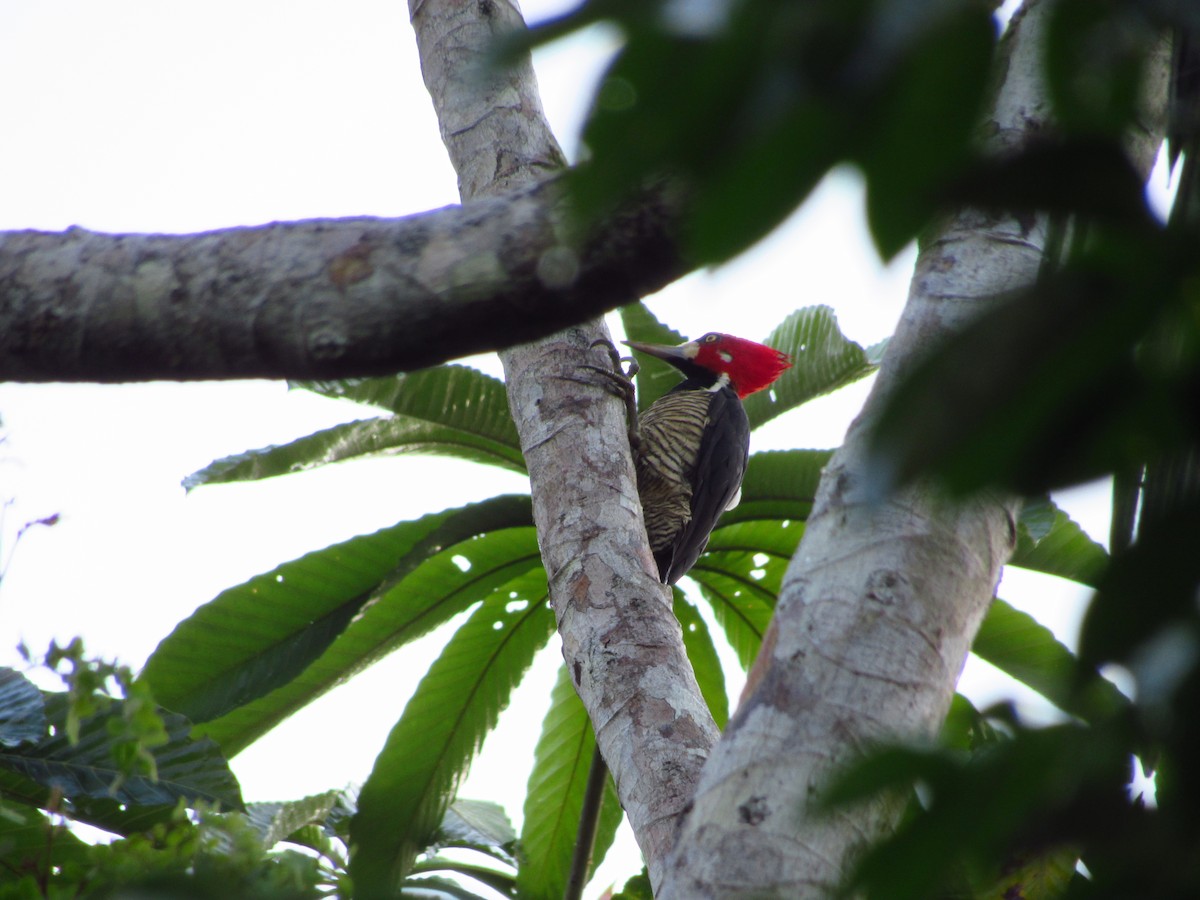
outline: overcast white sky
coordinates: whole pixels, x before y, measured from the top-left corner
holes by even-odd
[[[200,4],[80,0],[28,3],[0,0],[0,229],[85,227],[101,231],[181,232],[311,217],[408,214],[457,202],[455,183],[419,73],[406,4],[395,0],[213,0]],[[371,411],[287,390],[280,382],[126,385],[121,387],[0,385],[0,409],[8,441],[0,447],[0,500],[12,500],[3,525],[0,559],[6,559],[15,530],[25,521],[60,512],[59,525],[33,530],[21,541],[0,594],[0,665],[15,665],[17,640],[41,648],[82,634],[90,651],[138,666],[173,625],[222,589],[310,550],[428,512],[528,486],[516,475],[451,461],[413,457],[352,464],[260,483],[203,488],[185,497],[179,480],[217,457],[297,437]],[[903,304],[913,253],[881,266],[865,236],[857,178],[848,171],[831,177],[786,227],[743,259],[672,286],[648,301],[657,315],[688,335],[719,329],[759,339],[796,306],[821,303],[835,307],[845,333],[866,346],[890,334]],[[438,648],[427,641],[420,649],[394,656],[288,722],[232,762],[248,799],[288,799],[363,779],[406,699]],[[558,651],[556,640],[478,763],[463,794],[508,802],[514,822]],[[570,155],[589,91],[611,44],[600,32],[543,50],[535,59],[547,114]],[[863,385],[774,422],[755,437],[755,448],[835,446],[866,393]],[[1082,594],[1054,580],[1008,576],[1001,593],[1074,642]],[[1073,492],[1064,502],[1097,540],[1107,533],[1106,496],[1094,490]],[[964,689],[984,704],[1003,692],[983,664],[970,664]],[[569,3],[524,2],[530,22]],[[498,375],[494,359],[472,361]]]

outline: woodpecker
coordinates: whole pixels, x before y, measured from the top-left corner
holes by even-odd
[[[673,584],[692,567],[704,549],[721,513],[737,504],[749,454],[749,424],[742,399],[772,384],[792,363],[787,355],[766,345],[720,333],[709,333],[698,339],[673,346],[625,341],[629,347],[670,363],[682,372],[686,378],[642,413],[635,429],[631,429],[637,481],[649,542],[663,583]]]

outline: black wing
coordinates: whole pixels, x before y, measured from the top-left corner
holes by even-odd
[[[748,462],[750,426],[743,405],[733,390],[726,387],[715,392],[708,408],[708,420],[703,433],[695,465],[690,521],[676,537],[672,545],[657,555],[660,577],[665,583],[673,584],[691,568],[706,547],[710,533],[740,488]]]

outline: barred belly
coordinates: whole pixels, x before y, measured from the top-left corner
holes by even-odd
[[[698,454],[713,394],[705,390],[675,392],[664,395],[642,414],[639,425],[641,445],[636,462],[638,489],[646,516],[646,531],[652,551],[657,552],[667,547],[691,520],[692,483]]]

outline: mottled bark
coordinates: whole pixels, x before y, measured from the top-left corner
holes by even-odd
[[[738,709],[704,771],[661,898],[823,897],[836,887],[857,851],[895,825],[901,803],[886,798],[829,816],[812,815],[810,802],[835,771],[879,741],[932,741],[944,719],[965,658],[1015,540],[1015,502],[993,494],[954,504],[919,484],[880,501],[873,491],[865,445],[869,427],[901,376],[925,350],[958,331],[998,294],[1033,283],[1042,259],[1046,221],[963,210],[923,241],[905,310],[868,401],[824,473],[803,540],[788,569],[776,613]],[[1039,51],[1047,3],[1035,0],[1014,20],[1002,51],[1004,77],[987,130],[992,150],[1015,148],[1051,126]],[[1132,156],[1148,174],[1162,129],[1156,114],[1131,144]],[[1165,81],[1151,86],[1161,112]]]
[[[401,219],[360,218],[283,223],[189,235],[107,235],[76,228],[62,233],[26,232],[0,233],[0,381],[80,381],[121,382],[156,379],[321,378],[381,375],[433,365],[466,354],[497,349],[583,321],[678,278],[685,270],[671,238],[673,211],[661,194],[650,194],[580,240],[567,238],[565,201],[556,185],[526,183],[512,193]]]
[[[598,742],[655,883],[659,880],[677,828],[703,762],[718,733],[687,660],[668,589],[659,583],[646,540],[627,439],[623,406],[583,364],[607,365],[607,355],[591,343],[610,338],[603,321],[597,320],[502,353],[510,402],[530,473],[536,525],[567,666],[594,725]],[[542,177],[560,163],[561,155],[541,112],[536,83],[528,59],[504,72],[480,71],[479,62],[493,37],[524,26],[516,5],[491,1],[467,4],[446,0],[414,0],[410,5],[422,66],[464,200],[508,190]],[[638,299],[633,285],[623,300]]]

